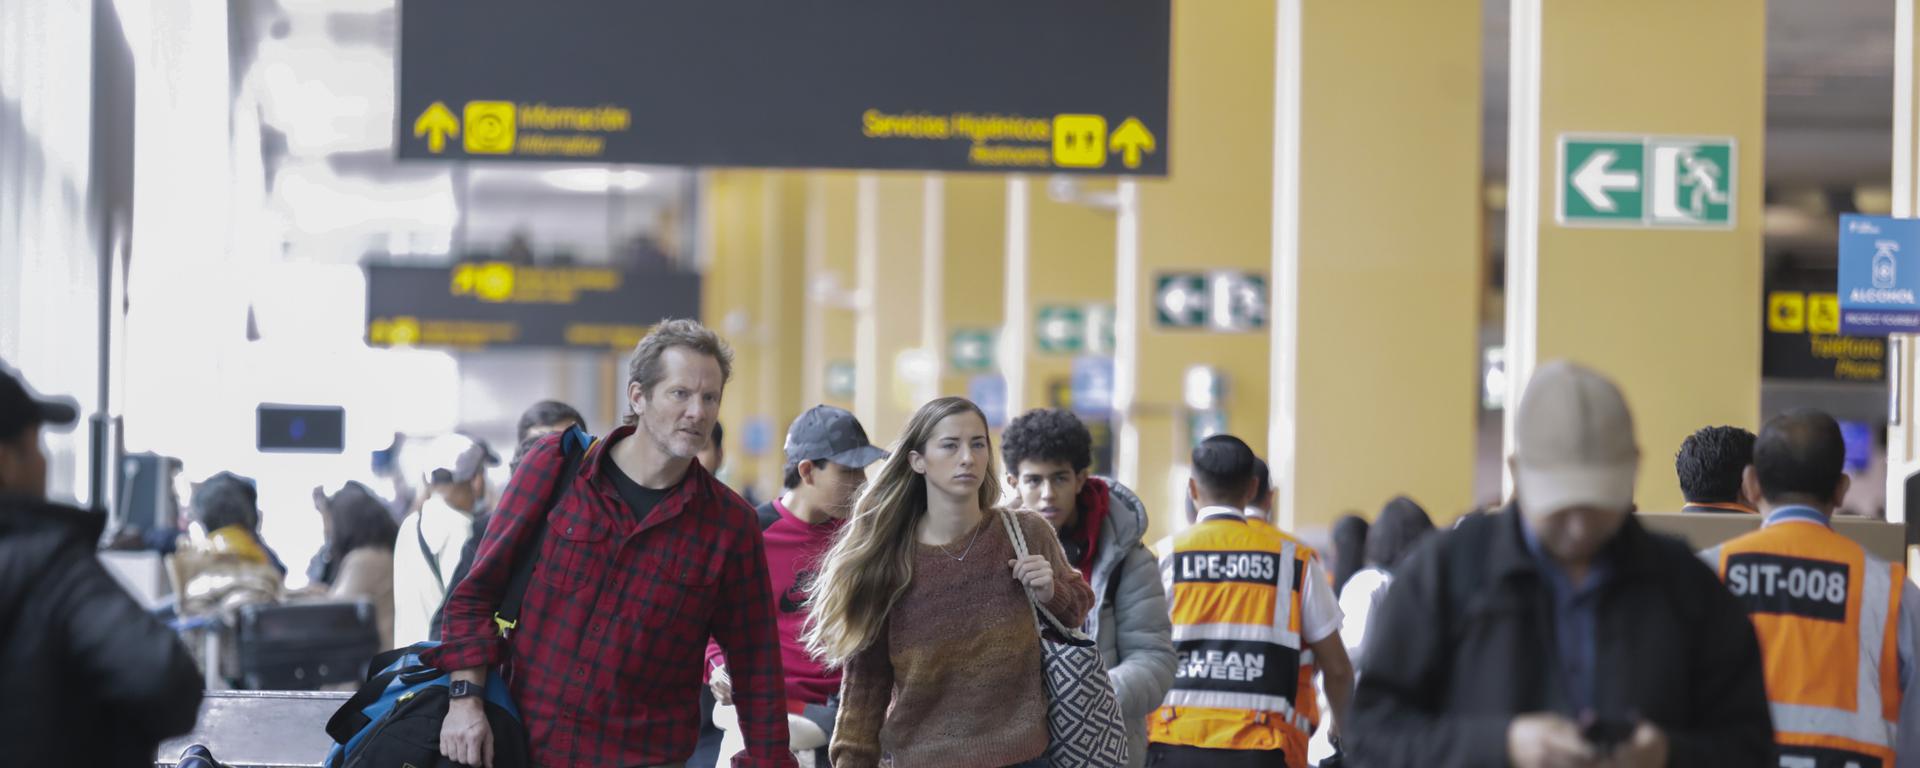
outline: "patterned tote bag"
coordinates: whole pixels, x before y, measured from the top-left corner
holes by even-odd
[[[1068,628],[1037,602],[1030,590],[1026,593],[1035,610],[1042,651],[1043,671],[1048,701],[1049,748],[1045,756],[1052,768],[1121,768],[1128,763],[1128,738],[1117,697],[1094,640],[1078,630]],[[1029,554],[1026,540],[1013,512],[1000,513],[1018,558]]]

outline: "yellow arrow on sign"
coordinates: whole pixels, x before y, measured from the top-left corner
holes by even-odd
[[[1152,154],[1157,148],[1155,137],[1137,118],[1129,117],[1109,138],[1110,151],[1123,153],[1123,161],[1127,168],[1137,168],[1141,165],[1143,153]]]
[[[461,125],[444,103],[436,101],[418,117],[414,124],[413,131],[414,137],[427,137],[430,152],[437,154],[444,150],[446,137],[459,135]]]

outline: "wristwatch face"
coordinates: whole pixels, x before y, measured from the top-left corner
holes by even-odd
[[[466,681],[454,681],[450,683],[449,697],[456,699],[479,695],[483,691],[481,687],[472,684]]]

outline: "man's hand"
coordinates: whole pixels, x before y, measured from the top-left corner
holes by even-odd
[[[1598,765],[1592,746],[1586,742],[1579,727],[1574,721],[1558,715],[1546,713],[1535,713],[1518,716],[1510,723],[1507,733],[1507,746],[1509,761],[1514,768],[1590,768]]]
[[[1612,755],[1601,764],[1607,768],[1667,768],[1669,755],[1669,745],[1666,735],[1656,725],[1642,720],[1637,726],[1631,739],[1617,747]]]
[[[444,720],[440,737],[440,748],[442,755],[453,761],[481,768],[491,768],[493,761],[493,736],[484,712],[484,703],[480,697],[468,697],[451,701],[448,713]]]
[[[1052,564],[1043,556],[1030,554],[1025,557],[1008,561],[1014,577],[1032,591],[1035,600],[1044,603],[1050,601],[1053,595],[1054,579]]]
[[[729,674],[725,665],[718,665],[713,668],[710,674],[710,680],[709,684],[711,693],[718,704],[730,706],[734,704],[732,697],[732,688]]]

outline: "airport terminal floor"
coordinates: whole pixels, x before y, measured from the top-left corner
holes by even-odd
[[[1907,524],[1920,502],[1920,85],[1914,0],[1185,0],[978,0],[968,3],[417,0],[0,0],[0,744],[0,765],[303,767],[1179,768],[1183,766],[1920,766],[1920,535]]]

